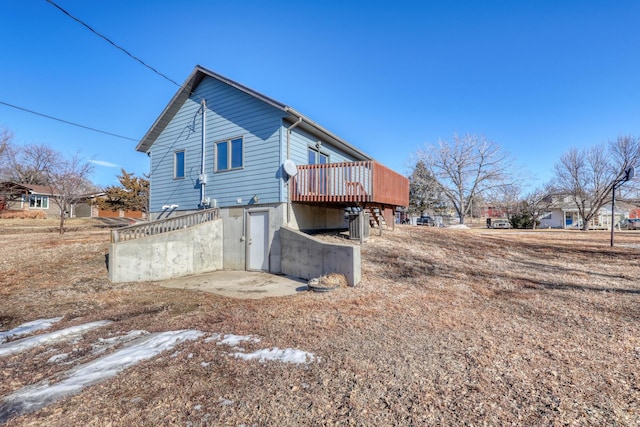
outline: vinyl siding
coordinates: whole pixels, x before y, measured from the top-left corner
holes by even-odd
[[[329,154],[329,163],[349,162],[356,161],[355,159],[347,155],[342,151],[331,145],[325,141],[306,132],[305,131],[294,128],[291,134],[291,159],[297,164],[308,164],[308,147],[314,147],[318,141],[322,142],[320,151],[325,154]]]
[[[198,183],[201,167],[201,137],[202,115],[198,113],[200,97],[207,100],[206,127],[206,171],[208,178],[205,196],[216,200],[219,207],[246,205],[255,194],[259,197],[259,203],[276,203],[281,201],[281,180],[278,173],[281,164],[280,129],[284,113],[277,109],[220,81],[207,77],[196,88],[195,95],[188,99],[166,128],[151,147],[151,211],[158,212],[163,205],[179,204],[179,210],[196,210],[200,202],[200,188]],[[215,172],[215,142],[243,137],[243,167],[239,169]],[[185,149],[185,179],[173,179],[173,152]],[[236,201],[242,199],[241,204]]]
[[[321,153],[329,155],[329,163],[351,162],[358,161],[332,145],[321,139],[301,129],[295,128],[291,131],[290,140],[291,145],[290,149],[291,159],[296,165],[303,165],[308,164],[308,151],[309,147],[315,148],[318,141],[322,142],[320,150]],[[283,160],[286,156],[286,136],[287,128],[285,125],[282,130],[283,138]],[[283,188],[283,193],[288,199],[286,184]]]

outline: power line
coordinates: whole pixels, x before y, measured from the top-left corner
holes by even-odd
[[[28,109],[11,104],[6,102],[0,101],[0,104],[23,111],[40,116],[57,121],[85,129],[104,134],[128,140],[138,142],[138,139],[131,138],[124,136],[101,130],[87,126],[65,120],[48,115],[41,113]]]
[[[183,90],[187,90],[186,88],[155,68],[149,65],[126,49],[117,44],[110,39],[93,28],[51,0],[46,1],[63,13],[89,30],[90,31],[110,44],[131,58],[161,77]],[[124,136],[86,126],[44,114],[8,103],[0,101],[1,104],[27,112],[54,120],[68,124],[97,132],[116,137],[132,141],[139,141],[136,139]],[[191,94],[195,95],[193,92],[189,91]],[[201,97],[196,95],[197,97],[201,99]]]
[[[100,33],[84,22],[78,18],[74,16],[51,0],[46,0],[51,4],[58,9],[63,13],[83,26],[99,37],[106,41],[110,44],[124,53],[128,56],[141,64],[155,73],[160,76],[182,89],[186,89],[183,86],[159,71],[153,67],[145,63],[145,62],[114,42],[104,35]]]

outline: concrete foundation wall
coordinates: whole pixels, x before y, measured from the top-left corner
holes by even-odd
[[[110,246],[109,259],[109,278],[113,283],[162,280],[223,269],[241,271],[247,269],[247,220],[251,212],[269,212],[268,244],[269,272],[277,274],[282,273],[297,277],[308,279],[331,273],[340,273],[345,275],[349,284],[354,287],[360,280],[360,247],[348,245],[327,244],[298,231],[294,228],[316,229],[346,228],[348,224],[345,219],[343,210],[301,205],[294,206],[295,218],[290,227],[285,227],[288,205],[281,203],[220,208],[220,219],[189,228],[133,240],[119,242]],[[166,212],[162,217],[176,217],[186,212]],[[158,217],[157,212],[150,217]]]
[[[184,229],[133,240],[125,241],[110,245],[109,254],[109,278],[113,283],[161,280],[188,275],[215,271],[223,268],[223,223],[222,219],[218,219]]]
[[[278,274],[282,273],[282,253],[281,242],[279,237],[280,229],[286,222],[286,204],[279,204],[270,210],[270,217],[269,224],[270,228],[269,235],[269,271],[272,273]]]
[[[359,246],[328,244],[296,230],[283,226],[279,231],[280,240],[282,251],[282,273],[292,276],[307,279],[318,277],[330,273],[339,273],[344,274],[350,286],[356,286],[361,281],[361,254]]]
[[[330,208],[313,205],[308,205],[297,203],[292,203],[292,220],[290,227],[302,230],[318,230],[339,229],[348,228],[348,223],[343,209]]]
[[[224,254],[224,270],[245,270],[246,266],[246,255],[247,227],[246,223],[248,213],[264,211],[268,212],[269,216],[268,246],[269,248],[269,272],[278,274],[281,273],[281,254],[280,243],[277,230],[284,224],[286,211],[286,204],[264,204],[266,205],[235,207],[225,208],[220,208],[220,215],[224,222]]]

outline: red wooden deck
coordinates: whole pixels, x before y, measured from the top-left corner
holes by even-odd
[[[299,166],[297,175],[293,177],[290,187],[291,201],[296,202],[345,204],[376,204],[390,206],[408,206],[409,200],[409,182],[407,178],[374,161],[339,163],[305,165]]]

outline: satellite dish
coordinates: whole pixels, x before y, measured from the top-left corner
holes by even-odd
[[[297,173],[297,167],[293,161],[289,159],[286,159],[283,164],[283,168],[286,173],[291,177],[295,176]]]

